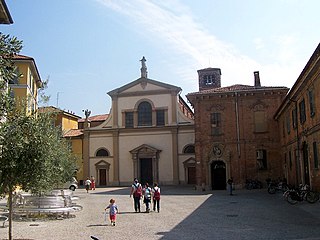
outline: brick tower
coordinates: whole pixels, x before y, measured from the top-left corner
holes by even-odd
[[[198,69],[199,85],[199,91],[207,90],[210,89],[217,88],[221,87],[221,69],[219,68],[207,68],[199,70]]]

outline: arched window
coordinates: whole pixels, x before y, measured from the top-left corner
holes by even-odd
[[[146,102],[141,102],[138,107],[138,126],[151,126],[152,124],[152,107],[150,103]]]
[[[195,153],[195,149],[194,145],[188,145],[184,147],[183,153],[187,153],[185,154],[191,153]]]
[[[109,156],[109,154],[107,150],[105,149],[100,149],[96,152],[96,156],[99,157],[105,156]]]

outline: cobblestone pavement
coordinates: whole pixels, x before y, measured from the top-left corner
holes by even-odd
[[[133,199],[129,197],[129,188],[99,188],[88,193],[83,189],[77,189],[74,194],[81,198],[76,202],[83,206],[83,210],[78,212],[68,219],[30,222],[13,222],[13,239],[60,239],[82,240],[90,239],[91,234],[101,239],[161,239],[165,240],[188,239],[255,239],[271,239],[320,240],[320,203],[311,204],[304,202],[292,206],[283,200],[281,194],[269,195],[265,189],[259,190],[236,190],[234,196],[229,196],[227,191],[198,192],[190,188],[182,187],[178,188],[162,186],[161,207],[160,213],[155,212],[145,213],[133,213]],[[114,198],[119,207],[120,213],[117,217],[116,227],[104,221],[104,209],[110,198]],[[8,239],[8,227],[0,228],[0,239]],[[142,211],[146,206],[142,205]]]

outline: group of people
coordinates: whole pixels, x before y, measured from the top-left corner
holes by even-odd
[[[146,212],[149,214],[150,210],[151,200],[153,203],[153,211],[155,211],[160,212],[160,188],[157,183],[154,183],[153,187],[151,188],[148,183],[145,183],[143,187],[139,182],[137,178],[135,178],[133,183],[131,187],[130,196],[130,197],[133,196],[134,202],[134,208],[135,212],[141,212],[141,207],[140,200],[143,199],[143,203],[145,204],[146,208]]]
[[[131,187],[130,196],[130,197],[133,196],[134,200],[134,206],[135,212],[141,212],[141,206],[140,202],[143,198],[143,202],[146,206],[146,212],[149,213],[150,211],[151,199],[153,202],[153,211],[157,211],[159,214],[160,210],[160,188],[157,183],[154,183],[153,187],[151,188],[148,183],[145,183],[143,187],[139,182],[137,178],[135,178],[133,183]],[[109,218],[112,226],[115,226],[117,213],[119,213],[119,211],[118,207],[115,202],[115,199],[111,198],[109,202],[108,206],[105,207],[105,217],[107,213],[108,208],[109,210]]]
[[[95,182],[95,178],[92,176],[89,178],[88,176],[85,182],[85,188],[88,194],[89,190],[95,190],[95,186],[96,186]]]

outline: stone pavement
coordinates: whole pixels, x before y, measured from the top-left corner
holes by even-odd
[[[271,239],[320,240],[320,203],[311,204],[304,202],[292,206],[283,200],[281,194],[269,195],[265,189],[259,190],[236,190],[234,196],[229,196],[227,191],[220,191],[198,192],[188,187],[170,187],[162,186],[161,207],[160,213],[155,212],[145,213],[133,213],[133,199],[129,197],[129,188],[99,188],[86,194],[85,189],[77,189],[74,194],[80,198],[77,203],[83,206],[83,210],[74,214],[75,216],[68,219],[31,222],[13,222],[13,239],[60,239],[82,240],[90,239],[91,234],[102,240],[109,239],[161,239],[165,240],[188,239]],[[112,227],[108,221],[104,223],[104,209],[111,197],[115,199],[120,211],[117,217],[117,225]],[[0,239],[8,239],[8,227],[0,229]],[[142,211],[146,206],[142,205]]]

